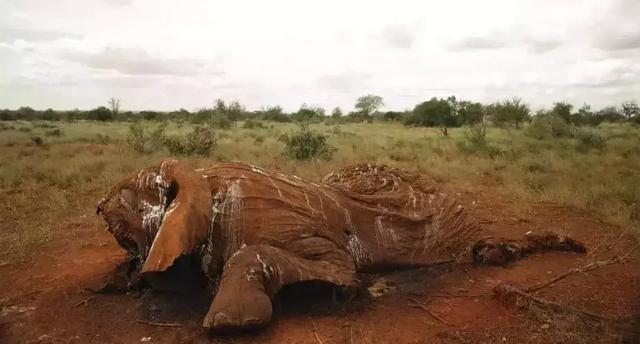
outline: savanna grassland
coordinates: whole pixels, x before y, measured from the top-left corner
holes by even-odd
[[[170,156],[193,160],[195,165],[205,165],[211,162],[242,161],[316,180],[338,167],[358,162],[377,162],[426,173],[441,181],[472,191],[481,185],[515,198],[514,211],[525,217],[535,202],[549,202],[587,212],[589,216],[618,226],[622,231],[640,231],[640,128],[627,123],[604,123],[589,129],[587,134],[570,137],[535,137],[528,128],[454,128],[444,137],[439,129],[405,126],[395,123],[314,124],[309,127],[312,132],[324,135],[332,153],[330,157],[299,161],[284,155],[285,144],[281,136],[299,131],[295,124],[264,121],[245,124],[240,122],[230,128],[212,130],[213,139],[207,148],[209,157],[171,153],[149,135],[160,126],[157,121],[138,124],[147,132],[138,153],[133,147],[131,123],[86,121],[66,122],[28,121],[0,122],[0,212],[2,219],[0,234],[0,262],[5,263],[29,258],[43,244],[55,237],[70,236],[88,226],[102,226],[93,212],[93,205],[108,188],[125,175]],[[171,121],[164,124],[162,136],[183,137],[194,128],[192,124],[179,124]]]

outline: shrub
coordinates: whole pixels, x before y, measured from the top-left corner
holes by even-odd
[[[606,143],[606,138],[603,136],[593,131],[587,130],[579,130],[576,135],[578,143],[577,147],[578,151],[582,152],[586,152],[592,149],[596,149],[601,150],[605,147]]]
[[[165,136],[164,133],[166,127],[165,123],[160,124],[152,131],[141,122],[137,122],[130,125],[129,132],[127,139],[127,143],[134,151],[147,154],[159,149],[163,145]]]
[[[18,131],[23,132],[31,132],[32,130],[31,128],[27,127],[20,127],[18,130]]]
[[[494,158],[501,154],[501,151],[497,148],[491,145],[486,138],[486,124],[482,123],[470,126],[465,132],[462,139],[456,142],[456,146],[462,153],[469,154],[485,154],[492,158]]]
[[[193,130],[184,137],[167,137],[164,142],[166,147],[172,154],[179,155],[191,155],[208,156],[217,143],[213,130],[206,127],[196,126]]]
[[[45,135],[47,136],[51,136],[58,137],[62,136],[63,134],[62,130],[60,128],[56,128],[54,129],[53,129],[45,131]]]
[[[108,144],[111,140],[110,136],[105,134],[99,133],[96,136],[95,142],[96,142],[99,144]]]
[[[0,131],[11,130],[15,130],[15,127],[12,125],[8,125],[0,122]]]
[[[39,136],[33,136],[32,135],[31,140],[36,146],[43,146],[45,143],[44,139],[43,139]]]
[[[209,125],[211,128],[220,129],[229,129],[232,127],[233,123],[226,115],[213,115],[211,121],[210,119]]]
[[[320,159],[331,160],[336,149],[329,144],[327,140],[327,136],[315,131],[311,130],[307,124],[301,124],[299,130],[290,134],[284,134],[278,139],[285,144],[283,155],[289,158],[297,160],[305,160]]]
[[[575,134],[575,127],[556,115],[552,114],[538,114],[533,120],[526,131],[526,135],[539,139],[566,137],[573,137]]]
[[[464,132],[464,136],[467,141],[471,144],[475,146],[486,147],[488,144],[486,137],[486,125],[482,123],[475,125],[471,126]]]
[[[46,122],[40,122],[33,124],[34,129],[35,128],[39,128],[50,129],[57,128],[57,126],[50,124]]]
[[[244,122],[242,127],[246,129],[262,128],[266,128],[266,127],[262,122],[258,120],[249,119],[245,121]]]

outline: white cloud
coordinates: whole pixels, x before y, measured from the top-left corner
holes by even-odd
[[[431,96],[455,96],[483,102],[519,95],[536,107],[564,99],[580,104],[585,101],[597,106],[616,104],[640,93],[640,25],[637,20],[640,4],[637,0],[576,0],[568,1],[540,0],[453,0],[445,2],[405,1],[383,2],[330,0],[312,3],[295,1],[231,2],[148,0],[89,0],[85,1],[7,0],[0,3],[0,108],[28,105],[38,108],[84,108],[102,105],[109,96],[119,96],[128,109],[193,109],[209,104],[216,98],[237,99],[252,109],[275,103],[294,111],[302,102],[352,110],[356,97],[370,92],[383,96],[388,109],[406,109]]]

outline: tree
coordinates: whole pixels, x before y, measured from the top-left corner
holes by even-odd
[[[88,119],[102,121],[108,121],[113,119],[112,112],[107,108],[103,106],[102,106],[95,109],[89,111],[88,115]]]
[[[503,125],[510,122],[517,130],[519,128],[521,123],[530,119],[530,110],[527,104],[524,103],[521,99],[517,97],[496,103],[491,105],[488,110],[494,123],[498,125]]]
[[[26,106],[28,107],[22,107],[18,108],[16,112],[17,114],[17,119],[26,120],[34,120],[36,115],[37,114],[35,110],[30,107]]]
[[[331,115],[334,119],[342,117],[343,113],[342,109],[340,107],[336,107],[332,110],[332,114]]]
[[[597,116],[601,119],[601,121],[615,122],[619,121],[624,120],[625,117],[621,114],[615,106],[609,106],[611,107],[606,107],[598,111],[596,115]]]
[[[113,119],[117,119],[118,117],[120,106],[120,98],[111,97],[108,102],[109,107],[111,110],[112,115]]]
[[[593,112],[588,104],[584,103],[578,110],[577,112],[571,115],[571,123],[578,125],[595,125],[599,124],[595,117]]]
[[[440,127],[444,128],[458,126],[459,123],[453,111],[452,102],[448,99],[441,99],[434,97],[428,101],[418,104],[404,122],[405,125],[411,125],[433,127]]]
[[[457,104],[457,115],[461,124],[468,124],[470,125],[482,122],[484,115],[484,108],[482,104],[473,102],[466,101],[462,101]]]
[[[262,109],[262,114],[261,116],[263,120],[268,120],[278,122],[290,122],[291,120],[288,115],[284,113],[282,108],[281,107],[276,105],[277,106],[266,106],[268,107]]]
[[[634,101],[629,101],[622,104],[622,111],[627,120],[631,120],[631,119],[640,115],[640,108],[636,102]]]
[[[368,117],[372,115],[376,111],[380,108],[384,106],[383,98],[379,96],[370,94],[363,96],[359,97],[356,102],[355,107],[357,109]]]
[[[573,108],[574,107],[570,104],[566,102],[555,102],[553,107],[551,111],[552,114],[557,116],[566,122],[569,123],[571,119],[571,112]]]
[[[311,106],[303,103],[300,108],[297,112],[292,114],[292,118],[296,121],[303,122],[318,121],[322,120],[325,115],[325,111],[322,107],[316,106]]]
[[[226,111],[226,115],[230,120],[235,122],[236,121],[242,120],[245,116],[246,112],[246,108],[237,101],[232,101],[227,107]]]

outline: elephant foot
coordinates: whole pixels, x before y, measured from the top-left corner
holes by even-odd
[[[228,292],[220,291],[216,296],[203,322],[203,327],[211,330],[215,332],[229,332],[259,328],[270,322],[272,315],[272,303],[270,297],[265,293],[259,290],[249,291],[242,291],[243,287],[237,286],[241,288]]]
[[[266,245],[254,245],[244,247],[234,254],[225,265],[219,287],[212,304],[203,322],[203,326],[216,332],[223,332],[258,328],[270,322],[272,317],[272,299],[283,286],[299,282],[318,281],[329,283],[343,288],[354,287],[358,284],[354,274],[355,268],[347,254],[340,255],[341,251],[328,251],[334,253],[333,261],[309,260],[296,256],[279,248]]]

